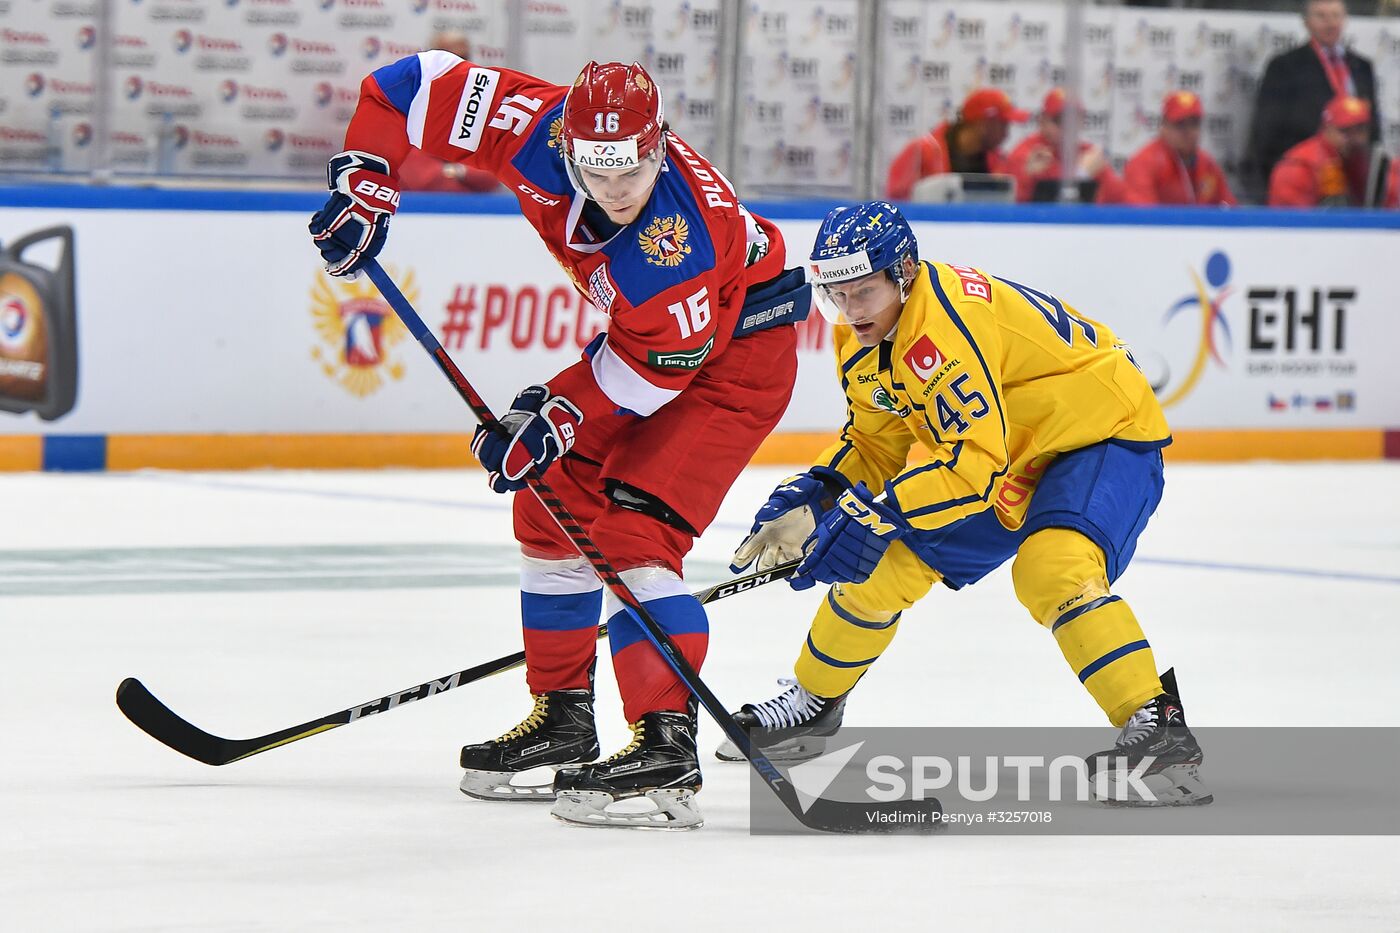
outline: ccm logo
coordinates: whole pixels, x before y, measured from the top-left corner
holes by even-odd
[[[380,201],[392,207],[397,208],[400,198],[399,192],[392,188],[367,179],[359,182],[354,186],[354,192],[367,198]]]
[[[517,190],[527,195],[536,203],[546,206],[557,206],[561,200],[546,197],[533,189],[527,185],[522,183],[517,186]]]

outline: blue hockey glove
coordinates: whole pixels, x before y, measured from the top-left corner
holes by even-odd
[[[542,472],[555,460],[573,447],[584,415],[575,405],[562,396],[551,396],[547,386],[533,384],[517,396],[510,410],[499,419],[500,429],[491,430],[478,425],[472,443],[472,451],[488,472],[488,484],[498,494],[525,488],[524,478],[532,467]]]
[[[320,211],[313,216],[308,227],[331,275],[354,275],[381,251],[387,236],[389,221],[399,205],[400,197],[398,186],[391,176],[388,162],[380,157],[357,151],[346,151],[333,156],[327,165],[328,187],[334,192]]]
[[[751,531],[732,556],[730,570],[739,574],[751,565],[756,573],[802,556],[804,544],[815,529],[816,521],[831,504],[832,494],[820,478],[809,472],[789,477],[781,482],[757,513]]]
[[[892,542],[913,529],[894,507],[875,501],[874,495],[862,482],[844,493],[817,527],[808,544],[810,549],[804,561],[788,581],[794,590],[811,588],[816,582],[833,583],[843,582],[860,583],[868,579]]]

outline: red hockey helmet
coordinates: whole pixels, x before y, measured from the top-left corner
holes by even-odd
[[[591,60],[579,74],[564,101],[562,139],[567,164],[576,183],[591,196],[579,170],[612,174],[612,170],[626,171],[650,167],[646,180],[653,180],[664,158],[664,112],[659,89],[640,63],[625,65],[619,62],[601,63]]]

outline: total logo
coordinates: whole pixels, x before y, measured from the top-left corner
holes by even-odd
[[[46,81],[43,75],[37,72],[26,75],[24,87],[27,95],[31,97],[37,97],[42,94],[46,86]]]
[[[24,302],[14,295],[2,295],[0,299],[0,347],[12,351],[22,349],[27,337],[26,328],[30,317]]]
[[[277,32],[269,35],[268,40],[268,48],[271,55],[275,57],[279,57],[286,53],[289,43],[289,38],[283,33]]]
[[[74,125],[71,131],[71,138],[75,147],[79,148],[83,148],[87,146],[92,142],[93,136],[93,129],[90,123],[81,122]]]
[[[218,93],[220,100],[226,104],[232,103],[237,99],[239,92],[239,86],[237,82],[233,80],[227,79],[220,83]]]
[[[363,41],[361,47],[362,53],[366,59],[374,59],[380,54],[382,45],[379,39],[373,36],[367,36]]]
[[[264,145],[267,151],[272,152],[276,152],[283,148],[286,137],[282,130],[275,128],[269,128],[264,135]]]
[[[123,95],[129,100],[138,100],[142,95],[144,87],[144,83],[140,77],[136,75],[130,75],[123,81],[122,90]]]
[[[187,53],[194,43],[194,37],[192,32],[187,29],[179,29],[172,35],[172,44],[176,52],[182,54]]]
[[[313,95],[316,106],[323,108],[330,105],[335,96],[335,89],[333,85],[328,82],[321,82],[315,85]]]
[[[77,33],[76,40],[77,47],[81,50],[90,50],[96,45],[97,32],[94,26],[88,25],[80,28]]]

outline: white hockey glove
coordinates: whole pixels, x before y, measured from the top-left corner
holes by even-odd
[[[774,491],[768,500],[759,510],[749,534],[732,556],[730,568],[735,574],[751,566],[754,572],[761,572],[783,563],[803,557],[803,545],[814,531],[817,519],[831,505],[832,493],[821,479],[809,472],[786,478]]]

